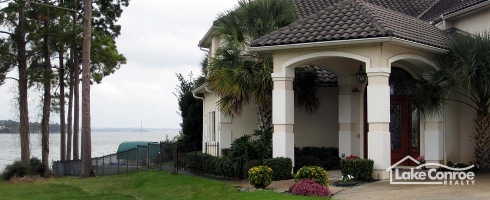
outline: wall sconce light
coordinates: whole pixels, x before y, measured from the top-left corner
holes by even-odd
[[[364,69],[363,70],[362,62],[359,67],[359,69],[357,73],[356,74],[356,78],[358,83],[360,84],[364,84],[366,80],[367,75]]]

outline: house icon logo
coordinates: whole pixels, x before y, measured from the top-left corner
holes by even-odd
[[[416,159],[410,156],[406,156],[406,157],[399,161],[385,170],[389,172],[390,178],[390,184],[409,185],[417,184],[422,185],[437,185],[460,186],[475,185],[475,173],[467,170],[474,168],[474,165],[464,168],[455,168],[444,165],[437,163],[428,163],[422,164]],[[419,166],[413,167],[405,167],[402,169],[398,166],[402,163],[406,161],[408,158]],[[425,170],[425,167],[429,167],[429,170]]]

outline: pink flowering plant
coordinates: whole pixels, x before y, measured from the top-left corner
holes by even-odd
[[[361,159],[359,157],[354,155],[349,155],[351,156],[346,157],[347,160],[354,159]]]
[[[331,196],[331,193],[328,187],[326,186],[321,185],[310,179],[301,179],[301,180],[290,187],[289,191],[290,193],[295,195],[312,196],[326,197]]]
[[[418,156],[416,160],[419,162],[419,165],[422,165],[426,163],[425,157],[423,156]],[[426,168],[427,167],[423,167],[421,168],[425,170]]]

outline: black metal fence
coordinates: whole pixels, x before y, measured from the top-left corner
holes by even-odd
[[[198,154],[214,156],[219,156],[219,143],[207,144],[202,145],[201,143],[180,145],[173,142],[156,142],[154,143],[148,143],[148,146],[138,146],[135,148],[113,154],[107,155],[100,157],[92,158],[92,169],[97,176],[105,176],[119,174],[128,174],[132,172],[155,170],[176,171],[194,171],[195,166],[205,163],[200,163]],[[53,161],[53,173],[60,175],[71,176],[76,176],[80,175],[81,169],[81,160],[73,160],[69,161]],[[204,154],[202,149],[204,146]]]

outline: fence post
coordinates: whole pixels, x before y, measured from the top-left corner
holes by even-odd
[[[126,161],[127,175],[129,172],[129,152],[130,151],[126,150]]]
[[[160,170],[162,170],[162,161],[163,157],[162,159],[163,151],[162,144],[164,143],[160,142],[159,147],[159,162]]]
[[[105,158],[103,155],[102,159],[103,157],[102,166],[102,173],[103,175],[101,176],[105,176],[105,165],[104,167],[105,162]]]
[[[173,159],[174,161],[174,172],[178,172],[178,164],[179,160],[177,151],[178,147],[178,145],[174,145]]]
[[[207,153],[207,145],[208,147],[207,142],[205,142],[205,148],[204,151],[206,155]]]
[[[216,147],[216,154],[218,158],[219,156],[220,151],[219,146],[219,142],[215,143],[217,144]]]
[[[110,154],[109,159],[110,157],[109,166],[109,175],[113,174],[112,173],[112,157]]]
[[[137,173],[139,169],[138,156],[139,158],[138,151],[138,147],[136,147],[136,159],[137,171]]]
[[[150,159],[149,152],[150,144],[148,144],[147,149],[147,157],[146,155],[147,163],[147,171],[149,171],[150,167]]]
[[[96,158],[96,162],[97,170],[97,174],[100,175],[99,172],[98,158],[97,156]]]

